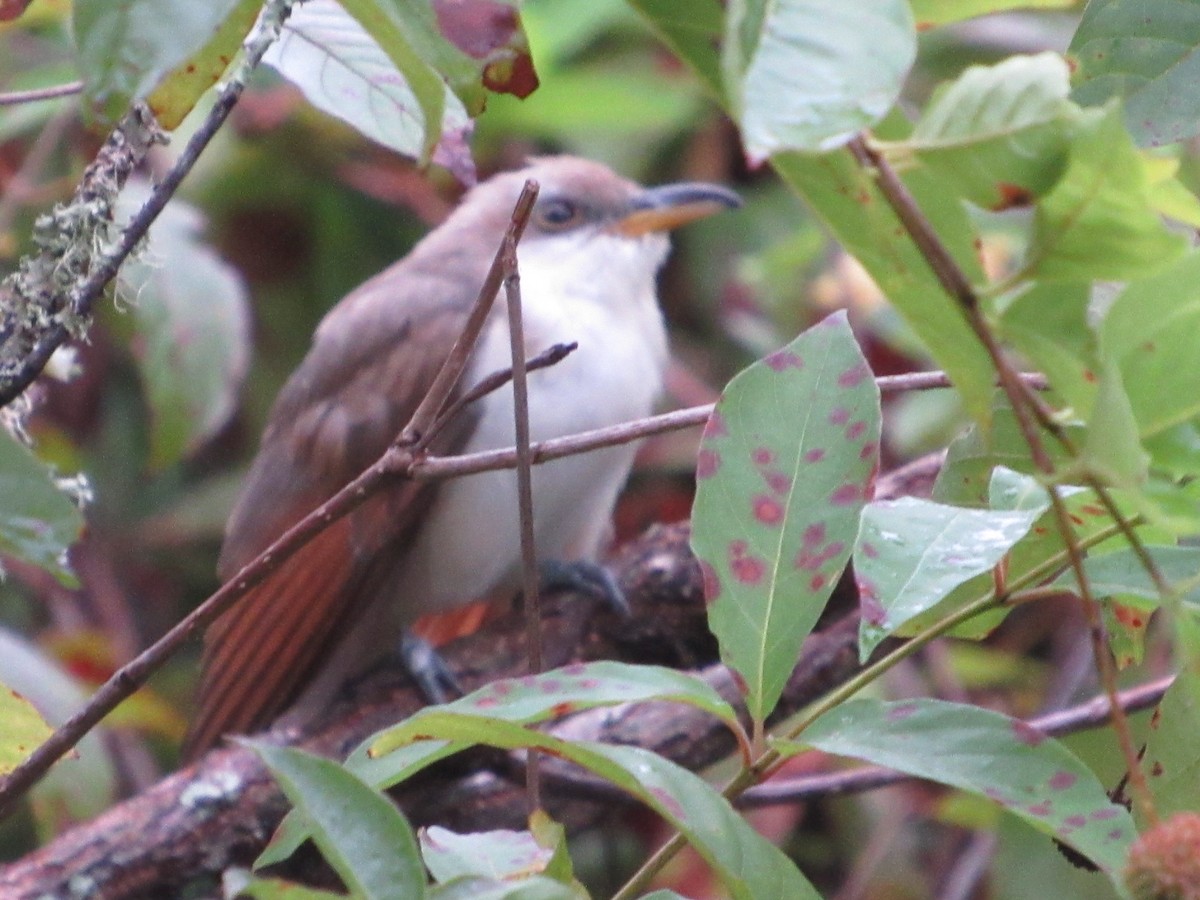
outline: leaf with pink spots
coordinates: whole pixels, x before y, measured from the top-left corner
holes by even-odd
[[[810,748],[862,760],[991,799],[1038,830],[1057,838],[1089,859],[1116,882],[1120,879],[1128,848],[1138,832],[1126,808],[1111,801],[1094,773],[1062,744],[1017,719],[973,706],[929,699],[894,701],[859,700],[848,702],[823,715],[804,731],[799,742],[778,742],[775,746],[789,756]]]
[[[346,765],[374,787],[383,788],[397,784],[439,760],[478,743],[487,743],[488,733],[501,721],[532,726],[576,712],[597,707],[651,701],[681,702],[706,711],[724,722],[734,733],[740,745],[746,748],[749,742],[731,705],[710,684],[689,674],[664,667],[599,661],[573,664],[534,676],[496,680],[450,703],[421,710],[395,726],[377,732],[352,753]],[[301,820],[289,814],[264,855],[264,865],[285,860],[309,836]],[[465,726],[453,741],[416,740],[416,736],[434,734],[433,716],[444,713],[460,716],[457,723],[479,722],[478,732]]]
[[[534,726],[442,706],[428,708],[391,731],[391,736],[402,739],[391,756],[427,748],[430,757],[439,757],[444,746],[462,747],[477,744],[508,750],[536,748],[553,757],[575,763],[646,804],[679,830],[701,857],[711,866],[731,898],[742,900],[775,897],[820,900],[816,891],[783,852],[755,831],[718,790],[693,773],[647,749],[589,741],[569,741],[547,733]],[[378,773],[369,759],[364,770],[369,775]],[[350,765],[363,762],[352,757]]]
[[[734,378],[723,393],[702,438],[698,461],[692,544],[704,570],[710,625],[721,645],[722,659],[744,679],[750,715],[761,722],[773,708],[798,658],[801,643],[812,629],[848,559],[858,532],[860,511],[872,494],[877,467],[880,426],[879,393],[844,313],[836,313]]]

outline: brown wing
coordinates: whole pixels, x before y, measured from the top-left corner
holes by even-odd
[[[446,280],[400,262],[350,294],[327,317],[318,330],[312,350],[284,388],[273,409],[259,451],[229,523],[219,565],[221,579],[228,580],[286,530],[375,461],[410,418],[462,326],[473,292],[471,267],[465,267]],[[431,500],[432,482],[407,482],[386,490],[322,533],[214,623],[205,637],[198,713],[185,744],[185,758],[192,758],[226,733],[249,731],[268,723],[294,700],[367,599],[369,563],[381,552],[398,555],[412,536],[414,519]],[[439,438],[439,451],[448,452],[462,445],[474,424],[470,414],[460,415]]]

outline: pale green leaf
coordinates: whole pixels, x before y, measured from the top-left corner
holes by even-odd
[[[79,536],[83,527],[83,518],[78,508],[54,481],[52,474],[27,448],[18,442],[4,429],[0,427],[0,553],[34,564],[52,573],[63,584],[73,586],[76,582],[66,557],[67,550]]]
[[[726,93],[749,158],[759,161],[785,150],[822,151],[837,147],[884,117],[894,105],[917,50],[912,14],[904,0],[774,0],[733,0],[728,4],[722,62]]]
[[[430,132],[430,114],[414,90],[407,76],[365,28],[333,0],[309,0],[296,9],[285,25],[280,40],[269,49],[263,60],[299,87],[314,106],[344,121],[369,138],[405,156],[421,158],[432,139],[437,145],[432,159],[455,173],[471,172],[472,166],[465,140],[471,123],[463,104],[446,85],[438,85],[443,97],[438,125]]]
[[[1188,241],[1168,229],[1151,204],[1150,185],[1141,159],[1123,125],[1119,109],[1113,104],[1081,124],[1072,143],[1067,172],[1037,205],[1032,239],[1022,273],[1027,277],[1047,280],[1132,279],[1160,270],[1183,254]]]
[[[115,119],[136,99],[144,98],[171,72],[208,43],[235,9],[241,0],[213,0],[199,3],[188,0],[76,0],[73,7],[73,22],[79,60],[85,83],[85,97],[92,108],[105,118]]]

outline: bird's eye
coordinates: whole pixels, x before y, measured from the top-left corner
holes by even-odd
[[[549,200],[539,206],[537,214],[538,223],[547,230],[563,230],[576,224],[582,219],[582,211],[580,207],[568,200],[559,198]]]

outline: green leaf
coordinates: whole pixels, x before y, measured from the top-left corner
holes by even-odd
[[[193,208],[178,200],[170,202],[151,228],[146,256],[124,265],[119,274],[121,291],[132,300],[136,333],[134,352],[147,393],[152,414],[151,465],[162,468],[193,453],[225,423],[235,408],[240,388],[248,370],[251,343],[248,298],[240,275],[199,238],[204,221]],[[150,191],[147,184],[132,185],[122,197],[122,206],[131,209]]]
[[[535,724],[585,709],[654,700],[686,703],[710,713],[724,722],[737,733],[741,731],[735,711],[711,686],[690,674],[662,667],[634,665],[608,661],[574,664],[534,676],[497,680],[453,702],[421,710],[402,724],[412,723],[433,712],[459,712],[526,724]]]
[[[1019,510],[989,511],[951,507],[911,497],[872,503],[865,508],[855,559],[855,572],[863,609],[859,645],[860,658],[865,661],[878,644],[903,623],[931,608],[964,581],[991,570],[1027,531],[1049,503],[1043,491],[1040,506]]]
[[[815,157],[797,153],[778,155],[771,161],[782,178],[813,208],[850,254],[854,255],[915,332],[939,366],[945,370],[961,394],[967,411],[977,422],[989,423],[995,375],[989,358],[952,299],[947,296],[924,259],[876,187],[873,179],[857,164],[847,150]],[[984,277],[972,242],[975,235],[959,199],[925,169],[905,173],[906,184],[960,266],[975,281]]]
[[[635,9],[650,25],[673,52],[696,72],[711,93],[719,98],[722,94],[721,65],[717,49],[723,26],[722,8],[716,0],[692,0],[682,7],[676,0],[627,0],[628,5]]]
[[[553,855],[553,851],[542,847],[529,832],[505,830],[460,834],[438,826],[431,826],[421,830],[419,837],[423,860],[437,882],[450,882],[457,878],[475,877],[496,881],[524,877],[530,874],[543,872]]]
[[[1005,10],[1042,8],[1053,9],[1069,8],[1075,5],[1076,0],[911,0],[914,17],[920,30]]]
[[[837,147],[884,117],[893,107],[916,53],[916,36],[909,5],[901,0],[731,0],[727,9],[722,61],[726,92],[732,114],[739,124],[748,157],[755,163],[784,150],[822,151]]]
[[[1055,282],[1032,285],[1004,308],[997,323],[1002,336],[1014,346],[1046,376],[1052,389],[1064,399],[1074,417],[1084,419],[1091,413],[1096,396],[1099,365],[1097,359],[1097,337],[1088,320],[1091,295],[1090,284],[1085,282]]]
[[[970,66],[956,81],[939,90],[924,111],[909,139],[884,146],[885,154],[903,159],[906,154],[915,154],[920,163],[929,167],[937,178],[947,180],[956,192],[984,209],[1001,209],[1026,203],[1050,190],[1066,170],[1070,141],[1079,110],[1068,100],[1069,78],[1066,64],[1058,54],[1045,53],[1026,57],[1012,57],[994,66]]]
[[[1123,547],[1108,552],[1090,555],[1084,561],[1084,571],[1095,595],[1101,597],[1108,596],[1131,595],[1157,601],[1161,599],[1159,592],[1142,565],[1138,556],[1131,547]],[[1200,573],[1200,548],[1187,546],[1150,546],[1146,548],[1162,576],[1171,585],[1194,581]],[[1181,600],[1186,603],[1200,604],[1200,584],[1194,584]],[[1074,573],[1064,572],[1055,583],[1069,589],[1075,589]]]
[[[356,897],[366,900],[425,896],[425,875],[415,838],[407,822],[393,804],[346,769],[331,761],[295,749],[273,746],[263,742],[246,741],[264,761],[289,799],[306,817],[312,828],[312,836],[325,858]]]
[[[1151,722],[1143,759],[1143,765],[1158,814],[1165,819],[1177,812],[1194,811],[1200,808],[1200,780],[1195,776],[1200,767],[1200,743],[1195,739],[1200,730],[1200,675],[1185,668],[1181,670],[1161,701]]]
[[[1140,157],[1123,125],[1118,106],[1110,105],[1086,121],[1082,121],[1072,144],[1067,172],[1037,205],[1032,239],[1022,273],[1025,277],[1052,280],[1106,279],[1123,280],[1149,275],[1180,257],[1188,244],[1184,237],[1169,231],[1152,205],[1150,184]]]
[[[78,539],[83,527],[83,518],[78,508],[54,482],[51,472],[24,446],[15,440],[5,428],[0,428],[0,552],[48,570],[65,586],[75,586],[76,582],[66,557],[67,549]]]
[[[314,106],[344,121],[369,138],[405,156],[421,159],[432,139],[437,145],[432,159],[458,175],[468,175],[474,171],[466,139],[471,124],[465,107],[446,85],[437,86],[443,96],[441,117],[431,133],[426,110],[406,77],[375,39],[334,0],[310,0],[299,6],[285,24],[280,40],[270,48],[263,60],[299,87]]]
[[[191,54],[163,78],[146,99],[161,128],[173,131],[192,109],[203,94],[221,77],[237,54],[245,38],[253,26],[263,5],[261,0],[237,0],[236,4],[204,45]]]
[[[0,682],[0,775],[6,775],[22,762],[42,743],[50,736],[53,730],[29,700],[16,691]]]
[[[565,741],[515,723],[432,708],[382,733],[372,751],[385,754],[388,748],[431,739],[454,742],[469,741],[509,750],[536,747],[554,756],[578,764],[638,798],[678,829],[718,876],[732,898],[754,900],[765,897],[818,898],[818,894],[781,851],[755,832],[716,790],[700,778],[652,752],[633,746],[617,746],[585,741]]]
[[[73,22],[80,66],[84,77],[86,102],[102,117],[115,120],[134,100],[144,98],[172,71],[207,44],[238,5],[241,0],[214,0],[198,3],[187,0],[76,0],[73,7]]]
[[[1026,587],[1052,576],[1069,563],[1053,511],[1047,510],[1035,522],[1026,536],[1017,542],[1009,552],[1006,563],[1007,584]],[[1045,503],[1044,491],[1033,478],[995,467],[985,456],[972,462],[995,476],[971,476],[972,482],[977,477],[991,477],[988,506],[995,510],[1024,509]],[[1110,534],[1116,530],[1103,507],[1098,503],[1093,493],[1076,488],[1059,486],[1077,538],[1085,547],[1100,536]],[[966,581],[926,613],[916,617],[896,630],[902,637],[917,634],[943,617],[994,593],[996,587],[992,575],[988,573]],[[985,636],[1008,615],[1009,608],[1005,607],[977,617],[954,631],[955,636],[977,639]],[[1016,584],[1028,581],[1033,575],[1032,583]]]
[[[1127,286],[1109,308],[1100,327],[1100,346],[1103,356],[1114,361],[1119,369],[1141,437],[1149,437],[1200,415],[1200,367],[1195,365],[1195,334],[1200,333],[1200,252],[1193,251],[1160,273]]]
[[[802,735],[803,744],[781,743],[778,747],[786,753],[796,753],[807,747],[866,761],[992,799],[1043,833],[1055,837],[1087,857],[1113,879],[1119,879],[1127,851],[1137,833],[1132,819],[1123,806],[1112,802],[1093,773],[1063,745],[1017,719],[977,707],[929,699],[885,703],[872,700],[851,701],[821,716]]]
[[[1087,105],[1098,105],[1117,95],[1124,98],[1125,122],[1139,144],[1166,144],[1184,140],[1200,133],[1200,97],[1194,89],[1200,73],[1200,5],[1176,0],[1089,0],[1068,51],[1075,62],[1076,100]]]
[[[572,665],[536,676],[495,681],[452,703],[422,710],[401,725],[422,721],[425,716],[444,711],[486,716],[485,723],[503,720],[533,725],[587,708],[651,700],[668,700],[687,703],[707,711],[728,724],[743,744],[748,743],[733,709],[711,686],[685,673],[665,668],[602,661],[593,663]],[[387,728],[357,748],[346,765],[373,787],[387,788],[413,775],[425,767],[487,739],[487,724],[482,732],[455,742],[424,742],[394,750],[397,742],[389,740],[394,730]],[[306,839],[308,832],[300,816],[288,815],[256,863],[262,867],[287,859]],[[369,747],[393,751],[381,756],[368,754]]]
[[[1116,364],[1110,359],[1106,364],[1100,379],[1097,396],[1087,426],[1087,434],[1081,457],[1081,461],[1110,484],[1133,488],[1143,483],[1148,475],[1149,455],[1142,447],[1139,439],[1138,426]]]
[[[696,496],[693,507],[692,545],[703,569],[710,625],[721,646],[722,659],[743,678],[751,718],[761,723],[774,707],[798,657],[801,644],[814,625],[848,559],[858,531],[860,511],[872,492],[878,457],[880,420],[879,393],[844,313],[837,313],[734,378],[724,390],[706,427],[698,456]]]

